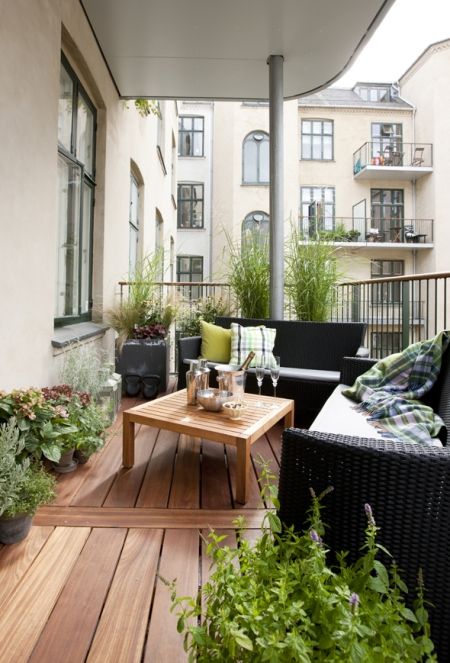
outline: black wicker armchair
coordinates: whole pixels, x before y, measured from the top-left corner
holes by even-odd
[[[432,638],[437,648],[439,661],[450,661],[450,448],[404,443],[399,440],[368,439],[295,429],[284,430],[279,484],[280,516],[285,524],[301,528],[311,504],[309,486],[317,493],[332,485],[334,490],[324,498],[324,522],[329,526],[325,536],[326,543],[332,551],[348,550],[350,560],[356,560],[363,544],[366,520],[363,504],[370,503],[377,524],[380,528],[379,540],[392,554],[409,589],[409,597],[414,598],[419,568],[423,571],[426,598],[434,605],[429,607]],[[438,380],[429,395],[429,401],[444,420],[448,432],[450,428],[450,351],[446,351]]]

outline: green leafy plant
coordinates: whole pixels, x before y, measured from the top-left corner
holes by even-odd
[[[130,275],[127,299],[106,311],[106,318],[109,323],[118,333],[118,341],[117,345],[119,351],[127,339],[135,337],[134,332],[136,328],[142,328],[143,326],[159,324],[168,329],[175,316],[176,308],[172,302],[164,302],[160,294],[157,283],[161,274],[162,256],[160,251],[145,257],[136,264],[134,274]]]
[[[45,398],[42,389],[29,388],[25,389],[14,390],[8,393],[0,391],[0,422],[7,422],[10,418],[14,417],[24,443],[22,455],[30,455],[39,460],[43,457],[55,462],[59,461],[63,448],[63,442],[66,436],[77,432],[77,428],[68,421],[65,410],[55,406]]]
[[[244,239],[241,245],[232,242],[230,235],[226,235],[229,251],[229,264],[227,279],[235,296],[242,316],[249,318],[269,318],[269,310],[270,272],[268,241],[259,235],[250,232]]]
[[[338,281],[341,277],[337,264],[338,248],[333,247],[331,243],[320,240],[310,240],[305,242],[301,233],[294,229],[289,239],[285,258],[286,264],[285,289],[293,305],[298,320],[313,321],[327,321]]]
[[[436,661],[421,587],[412,610],[406,607],[403,596],[407,590],[394,565],[389,571],[378,558],[380,549],[387,553],[376,540],[377,530],[370,507],[366,505],[368,521],[363,556],[353,565],[347,565],[343,553],[338,558],[338,567],[333,569],[327,565],[327,549],[323,541],[324,527],[321,518],[320,498],[313,497],[308,529],[303,533],[296,533],[292,529],[283,530],[276,514],[269,511],[260,539],[253,545],[245,539],[242,519],[237,521],[238,547],[223,546],[224,537],[210,532],[207,549],[213,561],[213,570],[200,595],[195,597],[177,597],[175,583],[168,583],[172,591],[172,610],[177,612],[179,632],[184,633],[184,645],[189,654],[189,661],[253,662],[257,661],[317,663],[341,663],[345,661],[363,663],[376,663],[392,661]],[[272,479],[266,469],[263,473],[264,481],[270,480],[263,488],[263,497],[269,496],[275,507],[279,507]]]
[[[152,114],[158,116],[156,117],[161,117],[158,101],[156,100],[142,98],[138,98],[134,100],[134,105],[138,112],[142,117],[146,117]]]
[[[200,321],[203,320],[206,322],[214,323],[217,316],[226,316],[230,315],[230,307],[220,296],[217,300],[213,297],[207,297],[196,302],[194,306],[181,311],[177,318],[177,326],[182,336],[193,336],[200,335]]]
[[[59,380],[61,384],[65,384],[69,386],[75,391],[86,392],[95,398],[99,395],[105,384],[108,378],[113,371],[114,366],[105,352],[100,351],[91,343],[67,348],[64,353],[62,367],[59,373]]]
[[[8,422],[0,425],[0,516],[11,517],[24,514],[33,515],[39,505],[50,502],[55,496],[55,479],[46,472],[41,465],[34,463],[27,457],[21,458],[24,447],[24,441],[17,426],[15,418],[13,416]]]
[[[50,402],[60,416],[66,419],[70,425],[71,430],[60,437],[57,442],[63,451],[74,449],[80,451],[87,458],[104,446],[105,430],[107,426],[107,414],[103,408],[93,401],[88,393],[74,391],[67,385],[59,385],[55,387],[43,389],[45,399]]]

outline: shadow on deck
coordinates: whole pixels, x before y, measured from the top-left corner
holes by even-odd
[[[233,499],[235,476],[235,449],[218,443],[189,439],[174,433],[144,426],[136,431],[136,465],[127,471],[121,467],[122,419],[120,414],[109,431],[107,443],[102,451],[72,474],[58,476],[58,497],[51,506],[40,508],[30,534],[21,544],[0,547],[0,659],[9,663],[55,663],[152,661],[158,663],[186,661],[181,637],[176,630],[176,616],[170,614],[170,593],[157,574],[169,580],[177,578],[178,594],[195,594],[208,575],[209,563],[200,534],[207,534],[210,527],[229,535],[226,544],[234,541],[233,521],[240,513],[246,516],[248,538],[256,537],[266,506],[260,499],[257,480],[259,468],[255,460],[261,454],[278,476],[282,426],[273,427],[252,446],[252,465],[248,503],[236,509]],[[122,411],[139,403],[134,399],[122,399]]]

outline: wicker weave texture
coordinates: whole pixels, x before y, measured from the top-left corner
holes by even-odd
[[[439,661],[450,661],[450,575],[449,571],[450,531],[450,453],[448,449],[408,444],[396,441],[373,440],[319,433],[289,428],[284,433],[279,485],[280,515],[283,522],[301,529],[311,504],[310,486],[318,493],[333,485],[334,491],[324,498],[325,509],[323,513],[324,522],[329,526],[324,541],[333,551],[348,550],[350,559],[354,560],[359,556],[367,521],[364,510],[364,503],[370,503],[377,524],[380,528],[379,540],[392,554],[413,597],[419,568],[423,570],[427,599],[435,605],[430,610],[432,637],[438,650]]]

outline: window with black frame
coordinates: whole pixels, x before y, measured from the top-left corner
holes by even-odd
[[[58,111],[58,222],[57,255],[57,280],[55,310],[55,321],[57,325],[90,319],[92,306],[92,251],[93,213],[95,178],[95,143],[96,113],[95,108],[67,60],[62,55],[60,74],[60,87]]]
[[[177,281],[183,283],[203,282],[203,256],[177,256]],[[196,286],[190,285],[182,288],[182,296],[190,300],[202,297],[201,286]]]
[[[203,229],[204,184],[194,183],[178,183],[177,210],[177,227],[180,229]]]
[[[376,283],[371,286],[371,300],[373,305],[384,304],[401,304],[401,282],[386,282],[384,283]],[[397,276],[402,276],[404,273],[404,261],[400,260],[376,260],[371,260],[371,278],[385,278]]]
[[[243,161],[242,180],[243,184],[264,185],[269,184],[270,177],[269,168],[269,136],[266,132],[260,131],[254,131],[247,135],[243,142]]]
[[[270,230],[269,221],[269,216],[267,213],[259,211],[255,211],[248,214],[245,218],[242,224],[242,229],[241,246],[244,247],[247,241],[249,243],[255,242],[262,248],[269,247],[269,234]]]
[[[383,236],[384,241],[398,241],[403,234],[404,218],[404,193],[403,189],[371,189],[371,221],[372,227],[377,228]]]
[[[372,123],[371,128],[372,152],[372,157],[377,157],[381,160],[379,165],[386,165],[390,166],[397,165],[402,165],[403,152],[402,150],[403,140],[401,123]]]
[[[182,157],[204,157],[204,117],[198,116],[181,116],[179,119],[179,142],[178,140],[179,149],[178,154]]]
[[[301,160],[333,160],[333,122],[329,120],[311,120],[302,120],[301,127]]]

